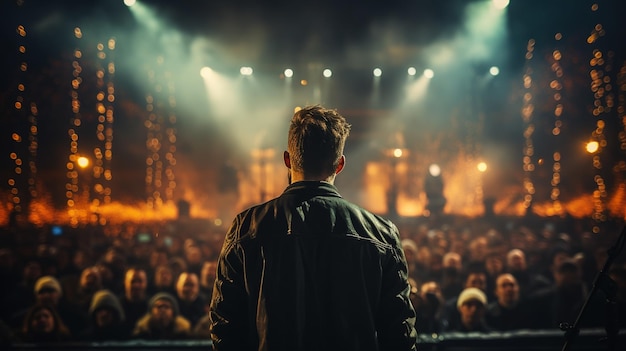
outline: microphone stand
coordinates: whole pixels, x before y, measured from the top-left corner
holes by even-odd
[[[603,267],[596,276],[593,282],[592,288],[576,319],[574,326],[567,323],[560,323],[559,328],[565,332],[565,342],[561,351],[566,351],[569,345],[580,332],[580,321],[592,297],[599,288],[604,292],[606,303],[605,308],[606,318],[605,329],[607,333],[608,346],[608,350],[615,350],[617,336],[619,331],[618,319],[615,299],[617,291],[616,283],[609,277],[608,272],[613,262],[624,246],[626,239],[626,227],[624,227],[617,240],[613,246],[607,251],[608,255]]]

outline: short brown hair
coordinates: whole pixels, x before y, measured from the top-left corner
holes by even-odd
[[[288,140],[288,150],[290,154],[291,166],[295,170],[300,171],[307,175],[328,176],[334,173],[342,155],[346,140],[349,134],[351,126],[336,110],[327,109],[318,105],[305,107],[294,113],[289,129]]]

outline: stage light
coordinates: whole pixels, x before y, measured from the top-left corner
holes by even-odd
[[[327,68],[328,69],[324,69],[323,74],[324,77],[329,78],[332,76],[332,72],[331,70]]]
[[[416,68],[412,67],[409,67],[407,71],[408,75],[413,76],[415,76],[417,72]]]
[[[434,71],[431,69],[425,69],[423,73],[426,78],[430,79],[434,77]]]
[[[375,68],[373,71],[373,75],[376,77],[380,77],[382,74],[382,70],[379,68]]]
[[[441,170],[439,165],[435,164],[431,164],[428,169],[429,173],[432,177],[437,177],[441,174]]]
[[[499,9],[504,9],[509,5],[510,1],[508,0],[494,0],[492,1],[495,7]]]
[[[293,76],[294,73],[293,70],[288,68],[284,70],[284,76],[288,78],[294,77]]]
[[[250,67],[245,66],[240,68],[240,74],[246,76],[251,76],[253,73],[253,69]]]
[[[136,0],[124,0],[124,4],[129,7],[133,6],[136,2]]]
[[[488,168],[486,163],[485,162],[481,162],[477,164],[477,168],[479,172],[483,173],[486,172],[487,168]]]
[[[395,158],[399,158],[402,157],[403,153],[403,150],[399,148],[397,148],[393,150],[393,155]]]
[[[497,66],[493,66],[489,69],[489,73],[493,76],[497,76],[500,72],[499,68]]]
[[[212,69],[208,67],[204,66],[206,67],[201,68],[200,73],[200,74],[204,79],[208,79],[209,78],[212,71]]]

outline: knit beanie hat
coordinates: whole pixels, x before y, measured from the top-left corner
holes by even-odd
[[[485,306],[487,305],[487,298],[484,292],[480,289],[471,287],[472,288],[467,288],[462,291],[458,298],[457,303],[457,308],[459,308],[465,303],[471,300],[476,300],[480,302]]]
[[[62,294],[62,290],[61,286],[59,282],[55,277],[51,276],[44,276],[39,278],[36,282],[34,286],[34,293],[37,294],[43,289],[51,289],[56,291],[60,294]]]
[[[171,303],[174,314],[174,316],[178,316],[180,312],[179,311],[179,307],[177,301],[175,297],[168,293],[163,292],[159,292],[154,295],[149,301],[148,305],[150,309],[152,309],[155,303],[159,300],[166,300],[170,302]]]

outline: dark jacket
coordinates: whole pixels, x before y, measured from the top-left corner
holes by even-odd
[[[400,244],[398,231],[394,224],[342,199],[334,186],[326,182],[304,181],[291,184],[280,197],[243,212],[236,217],[227,234],[219,259],[215,289],[210,309],[211,332],[215,350],[415,350],[416,332],[414,328],[415,313],[409,299],[410,289],[407,276],[407,265]]]

